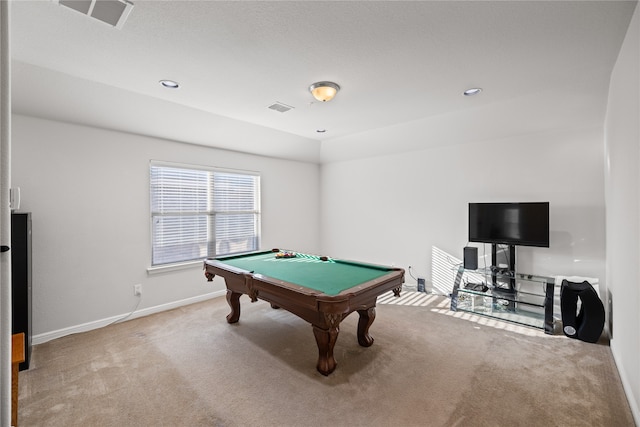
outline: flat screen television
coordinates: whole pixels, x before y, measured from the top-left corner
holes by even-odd
[[[492,243],[510,245],[544,247],[549,247],[549,202],[524,202],[520,203],[469,203],[469,225],[468,229],[470,242]]]

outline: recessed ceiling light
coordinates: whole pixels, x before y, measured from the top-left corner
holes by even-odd
[[[472,96],[477,94],[481,92],[482,90],[482,88],[471,88],[469,89],[468,89],[463,92],[464,96]]]
[[[160,80],[159,83],[164,87],[172,89],[176,89],[180,86],[178,82],[172,80],[168,80],[164,79],[165,80]]]

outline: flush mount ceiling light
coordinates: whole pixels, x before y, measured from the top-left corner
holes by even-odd
[[[479,94],[482,90],[482,88],[472,88],[468,89],[463,92],[464,96],[471,96]]]
[[[159,83],[164,87],[172,89],[176,89],[180,86],[178,82],[171,80],[164,79],[159,81]]]
[[[317,101],[326,102],[334,98],[337,93],[340,89],[340,86],[332,82],[324,81],[322,82],[318,82],[310,85],[309,90]]]

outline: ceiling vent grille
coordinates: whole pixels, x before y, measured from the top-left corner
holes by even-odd
[[[279,112],[282,113],[286,112],[294,108],[294,107],[278,102],[276,102],[271,105],[268,106],[268,108]]]
[[[133,3],[126,0],[53,0],[61,5],[72,9],[81,13],[92,17],[111,26],[121,29],[125,22],[133,7]]]

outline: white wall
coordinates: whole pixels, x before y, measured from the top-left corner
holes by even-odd
[[[605,270],[605,256],[602,127],[540,133],[491,141],[433,148],[401,154],[324,164],[322,168],[322,229],[332,231],[322,235],[322,248],[328,255],[366,260],[405,267],[412,266],[414,273],[432,281],[432,250],[436,248],[452,256],[443,260],[453,275],[453,263],[462,256],[463,247],[467,244],[467,215],[469,202],[514,201],[550,201],[550,248],[517,247],[517,266],[520,271],[548,275],[578,275],[599,278],[602,286]],[[490,248],[487,244],[487,254],[490,263]]]
[[[607,275],[612,301],[611,319],[613,324],[611,347],[637,423],[640,424],[640,266],[640,175],[639,170],[640,154],[640,11],[637,6],[611,77],[605,132],[607,164],[605,179],[606,198],[607,264]]]
[[[200,265],[190,269],[149,275],[146,270],[150,265],[149,161],[157,160],[259,171],[262,177],[262,248],[287,247],[314,252],[319,250],[319,165],[257,156],[141,136],[13,115],[13,185],[22,189],[21,211],[33,213],[33,332],[37,342],[82,328],[88,329],[132,310],[137,300],[133,295],[133,285],[139,283],[143,285],[143,298],[139,308],[143,312],[152,308],[192,301],[224,288],[223,282],[217,279],[213,284],[206,282]]]

